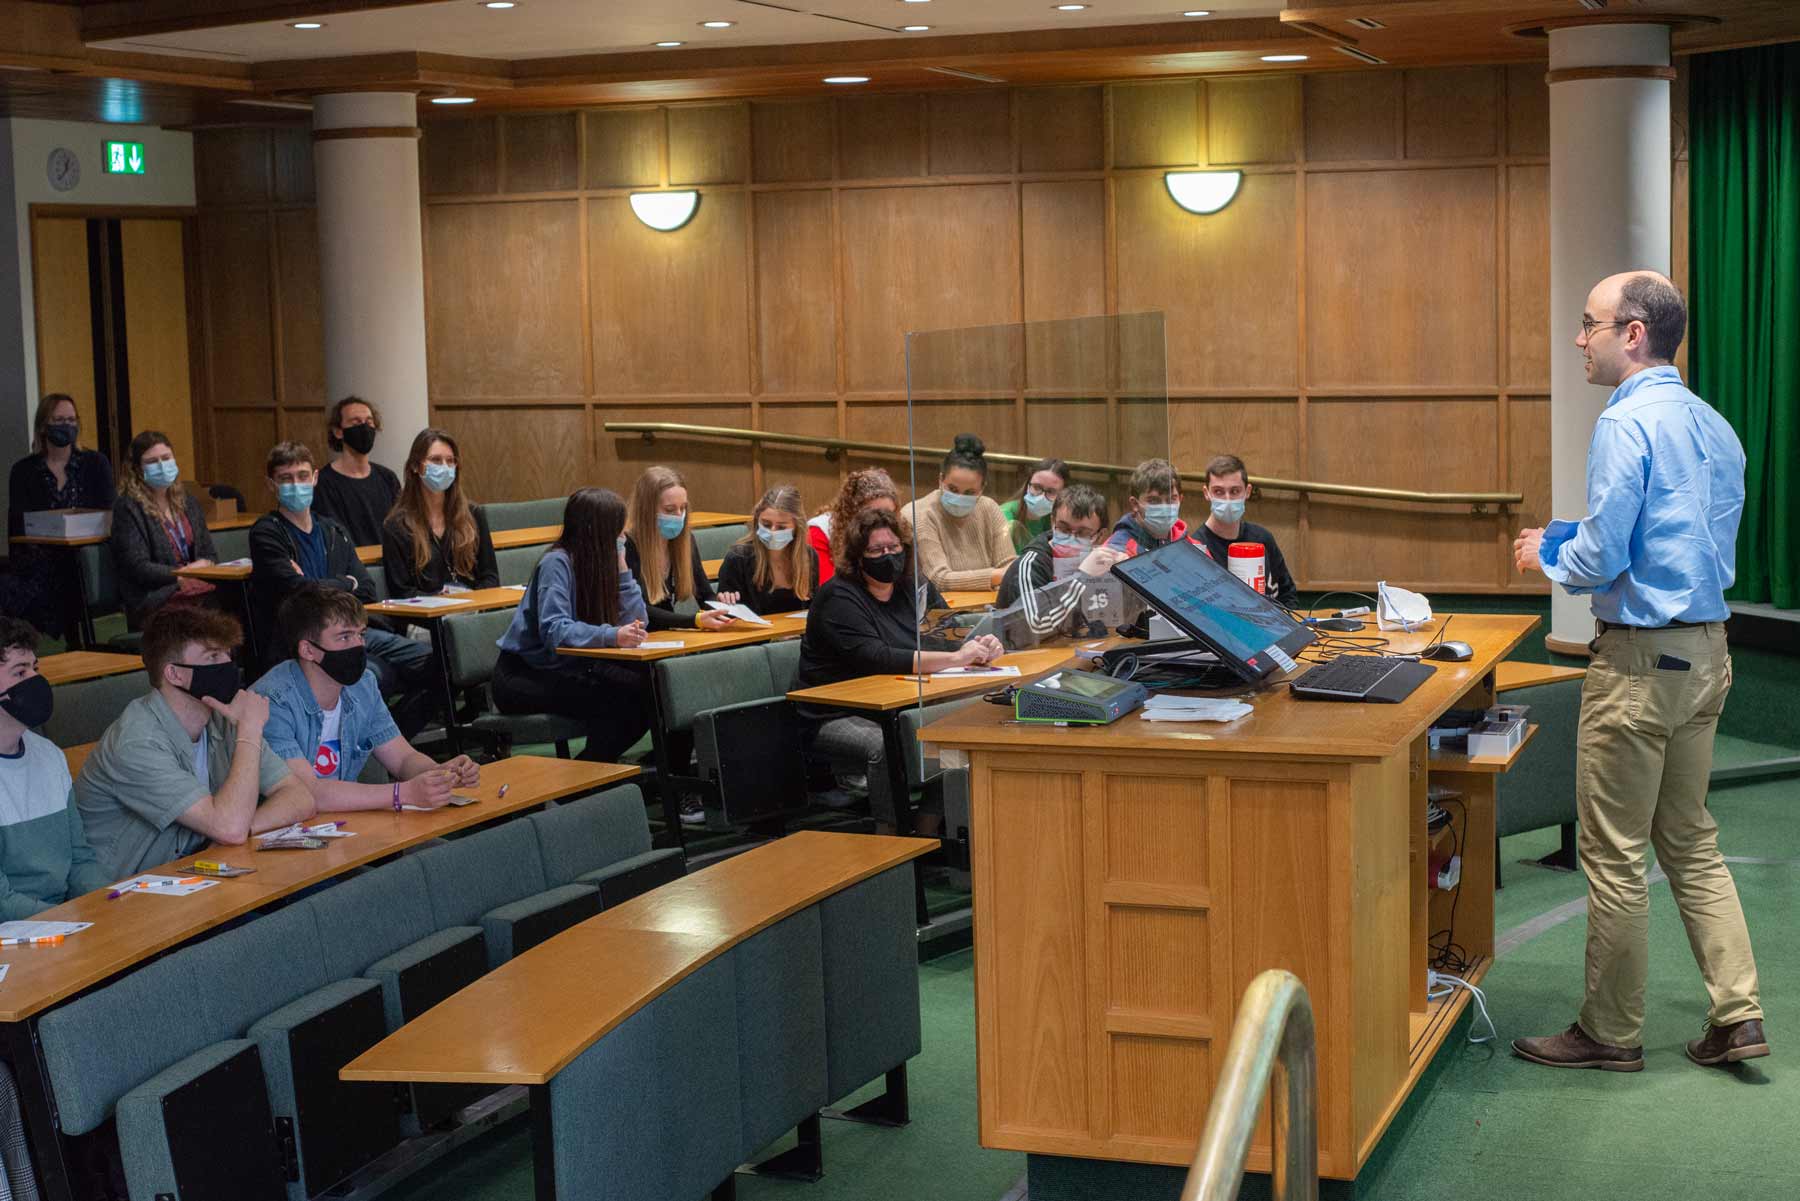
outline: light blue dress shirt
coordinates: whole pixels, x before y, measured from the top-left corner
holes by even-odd
[[[1735,580],[1735,544],[1745,496],[1745,454],[1731,425],[1683,384],[1676,367],[1664,365],[1639,371],[1618,386],[1596,424],[1587,460],[1587,517],[1580,522],[1554,521],[1546,528],[1539,556],[1545,575],[1575,595],[1592,594],[1594,615],[1611,624],[1658,628],[1672,622],[1719,622],[1730,616],[1723,593]]]

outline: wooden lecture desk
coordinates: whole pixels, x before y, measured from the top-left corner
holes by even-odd
[[[70,651],[41,657],[38,662],[39,671],[53,686],[79,682],[141,670],[144,663],[139,655],[93,651]]]
[[[218,519],[208,518],[207,523],[209,531],[223,531],[247,528],[251,526],[258,520],[260,515],[241,512],[232,516]]]
[[[83,548],[102,544],[108,540],[108,535],[94,535],[71,537],[20,534],[9,537],[11,544],[17,546],[37,546],[61,552],[69,557],[69,569],[73,576],[75,587],[62,600],[69,625],[68,640],[70,649],[87,649],[97,643],[92,614],[88,611],[87,598],[90,588],[86,569],[78,552]]]
[[[525,587],[521,585],[469,590],[422,598],[391,599],[366,606],[366,612],[425,623],[453,614],[478,612],[517,607],[525,595]]]
[[[244,559],[203,566],[182,566],[174,569],[174,574],[212,582],[242,582],[248,580],[252,572],[252,565],[248,559]]]
[[[1454,631],[1475,650],[1470,662],[1444,663],[1407,700],[1393,705],[1300,701],[1278,684],[1246,698],[1255,711],[1228,724],[1147,722],[1137,712],[1104,728],[1017,725],[997,706],[969,705],[920,732],[949,765],[970,769],[980,1143],[1045,1156],[1187,1166],[1194,1153],[1241,994],[1261,970],[1287,968],[1307,985],[1318,1029],[1320,1175],[1354,1179],[1468,1002],[1467,992],[1427,999],[1428,939],[1444,930],[1474,960],[1467,979],[1478,984],[1494,955],[1495,780],[1525,748],[1500,761],[1427,754],[1427,729],[1446,709],[1494,704],[1496,667],[1539,622],[1533,615],[1456,615]],[[1447,786],[1463,864],[1458,890],[1427,890],[1427,785]],[[1413,634],[1388,633],[1390,654],[1424,648],[1444,618]],[[1272,1170],[1266,1120],[1248,1157],[1251,1171]]]

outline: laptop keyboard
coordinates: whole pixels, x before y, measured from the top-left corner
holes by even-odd
[[[1410,659],[1365,655],[1343,655],[1313,667],[1293,682],[1294,687],[1310,692],[1324,692],[1356,699],[1365,696],[1400,665],[1414,662]]]

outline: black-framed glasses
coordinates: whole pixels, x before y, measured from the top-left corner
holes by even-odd
[[[1584,317],[1581,321],[1581,328],[1583,336],[1590,337],[1599,328],[1629,325],[1631,321],[1597,321],[1589,317]]]

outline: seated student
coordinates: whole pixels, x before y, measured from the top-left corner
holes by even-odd
[[[158,431],[143,431],[133,439],[120,472],[109,541],[117,571],[118,586],[129,630],[139,630],[148,614],[169,603],[196,603],[216,589],[212,583],[174,574],[176,567],[212,565],[216,552],[199,501],[185,493],[179,480],[179,469],[168,436]]]
[[[390,468],[372,461],[369,456],[382,425],[378,409],[358,396],[348,396],[333,404],[327,415],[327,439],[330,450],[342,452],[317,474],[314,510],[344,525],[356,546],[380,545],[384,520],[396,502],[401,490],[400,480]]]
[[[1130,511],[1119,519],[1106,542],[1107,547],[1130,557],[1185,539],[1205,549],[1205,544],[1192,537],[1186,524],[1179,517],[1181,494],[1179,476],[1172,464],[1166,459],[1149,459],[1138,464],[1130,479],[1128,500]]]
[[[818,559],[819,580],[821,584],[832,577],[841,531],[847,530],[856,514],[871,506],[897,513],[899,506],[898,492],[886,470],[871,467],[853,471],[844,479],[836,496],[830,504],[808,522],[807,538]]]
[[[382,560],[391,597],[408,597],[441,593],[448,585],[463,588],[494,588],[500,581],[492,539],[483,512],[467,500],[458,477],[459,453],[455,440],[442,429],[426,428],[414,438],[405,466],[405,482],[399,499],[381,527]]]
[[[1052,528],[1034,539],[1009,568],[996,600],[1002,609],[1018,603],[1030,629],[1041,636],[1056,630],[1081,609],[1082,599],[1123,555],[1096,543],[1108,524],[1107,501],[1098,491],[1078,483],[1061,490],[1054,507]]]
[[[717,594],[707,579],[700,553],[687,523],[688,496],[682,476],[673,469],[656,465],[643,472],[634,485],[626,525],[625,555],[627,568],[642,587],[648,610],[648,625],[651,630],[686,628],[721,629],[733,623],[728,615],[705,607],[705,601],[716,599],[732,604],[739,598],[733,593]],[[675,605],[688,601],[700,606],[694,616],[677,614]]]
[[[269,700],[269,717],[263,734],[268,745],[308,787],[319,813],[362,809],[439,808],[450,800],[453,788],[479,785],[479,767],[465,754],[440,765],[412,747],[396,725],[384,703],[363,643],[366,615],[353,593],[306,586],[291,593],[279,609],[283,639],[291,657],[264,674],[252,689]],[[366,784],[356,782],[371,754],[388,771],[392,784]]]
[[[584,487],[566,502],[561,534],[539,562],[507,632],[501,639],[492,684],[494,699],[501,713],[551,713],[580,719],[588,724],[587,742],[579,758],[602,762],[615,760],[648,731],[647,688],[643,673],[626,664],[558,655],[557,647],[634,647],[646,640],[646,610],[641,589],[625,562],[624,502],[610,490]]]
[[[1259,543],[1264,547],[1266,578],[1264,592],[1289,609],[1298,602],[1298,588],[1272,533],[1264,527],[1244,520],[1246,503],[1253,491],[1243,461],[1235,455],[1225,454],[1214,458],[1207,466],[1207,492],[1211,513],[1197,532],[1213,559],[1222,564],[1228,563],[1230,544],[1237,542]]]
[[[71,780],[64,751],[31,730],[50,719],[55,691],[37,669],[37,631],[20,619],[0,616],[0,920],[24,920],[49,907],[112,882],[88,844],[81,819],[71,797]]]
[[[1008,530],[1015,552],[1022,552],[1027,544],[1050,529],[1052,510],[1058,495],[1069,483],[1069,470],[1065,462],[1057,458],[1044,458],[1036,464],[1016,495],[1001,506],[1001,513],[1008,523]]]
[[[310,818],[315,810],[310,793],[263,740],[270,707],[262,696],[243,688],[231,653],[242,637],[238,621],[227,615],[199,607],[164,607],[146,622],[141,650],[153,691],[129,703],[89,754],[74,785],[74,798],[97,856],[114,882],[204,848],[209,842],[241,844],[251,835]]]
[[[921,575],[942,591],[979,591],[998,587],[1016,554],[998,503],[983,495],[988,471],[982,440],[971,434],[958,434],[942,465],[938,489],[907,506],[913,530]]]
[[[785,613],[805,609],[817,585],[818,559],[810,547],[797,539],[798,528],[804,518],[799,490],[791,485],[779,485],[766,491],[751,515],[752,531],[726,551],[717,579],[721,595],[736,593],[742,603],[758,614]]]
[[[895,676],[990,662],[1004,652],[998,640],[986,634],[955,646],[931,636],[921,639],[911,551],[899,515],[873,507],[858,514],[848,526],[833,578],[821,585],[811,605],[801,647],[796,688],[806,688],[873,675]],[[879,828],[890,833],[898,826],[898,803],[886,758],[886,740],[879,722],[835,707],[802,705],[799,709],[804,747],[853,773],[866,772],[872,811]],[[941,814],[920,814],[918,832],[934,833],[941,825]],[[926,608],[942,608],[942,599],[928,582],[924,584]]]
[[[279,605],[292,591],[311,582],[323,587],[354,593],[364,605],[375,602],[373,583],[357,555],[354,541],[344,525],[312,510],[316,476],[311,451],[301,443],[290,441],[273,446],[266,459],[267,486],[277,495],[278,508],[258,519],[248,535],[252,561],[251,585],[256,627],[265,643],[264,663],[273,663],[279,656],[280,640],[275,623]],[[365,642],[384,695],[399,692],[412,694],[403,705],[414,733],[422,722],[423,696],[433,685],[434,658],[429,646],[384,629],[370,627],[365,634]]]
[[[81,425],[74,400],[64,393],[44,395],[36,408],[30,454],[12,464],[9,479],[9,535],[23,535],[26,512],[68,508],[102,509],[111,507],[115,498],[113,467],[101,451],[77,446]],[[65,598],[79,588],[72,557],[45,546],[17,545],[12,547],[9,585],[17,594],[8,605],[32,620],[36,628],[56,636],[64,635],[64,618],[70,610]]]

